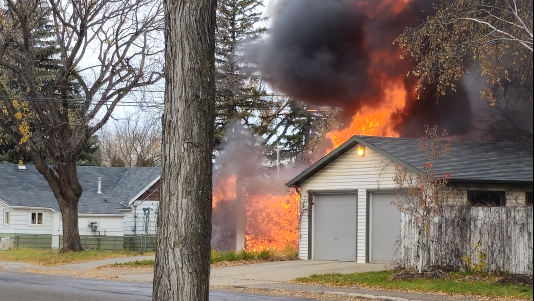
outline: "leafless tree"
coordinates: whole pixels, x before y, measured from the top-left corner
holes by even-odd
[[[533,91],[526,90],[515,84],[519,81],[507,82],[496,88],[498,93],[495,93],[495,101],[490,103],[485,103],[477,113],[477,129],[482,132],[484,139],[492,141],[505,141],[512,142],[529,143],[533,144],[533,122],[534,118],[533,101]]]
[[[441,0],[435,7],[434,15],[430,15],[420,26],[413,28],[407,28],[403,34],[396,40],[403,49],[403,55],[414,59],[417,63],[412,73],[419,77],[416,89],[420,94],[430,85],[435,85],[437,89],[437,96],[446,93],[449,88],[455,89],[457,82],[475,65],[480,67],[490,86],[482,91],[482,96],[495,103],[494,88],[511,81],[511,75],[516,76],[516,82],[533,95],[533,1],[529,0]]]
[[[426,155],[429,161],[423,163],[421,173],[415,173],[409,170],[400,163],[396,165],[395,175],[393,179],[398,192],[395,203],[400,211],[402,213],[411,218],[417,231],[417,244],[416,248],[419,260],[417,266],[419,273],[429,266],[431,245],[430,229],[432,220],[438,216],[444,206],[445,200],[443,191],[452,175],[448,173],[439,176],[433,166],[434,163],[442,159],[450,153],[451,141],[445,141],[448,134],[444,129],[442,134],[437,134],[437,125],[430,128],[426,126],[426,136],[420,140],[420,148]]]
[[[6,0],[0,10],[0,74],[2,78],[0,86],[0,125],[4,133],[14,141],[21,144],[30,155],[38,171],[45,177],[58,201],[62,213],[63,235],[63,251],[82,251],[78,227],[78,202],[83,190],[77,178],[76,159],[85,146],[89,137],[98,131],[108,120],[114,110],[132,91],[155,83],[161,79],[163,62],[160,57],[163,52],[160,35],[163,28],[163,2],[156,0]],[[43,49],[50,49],[50,55],[43,57]]]
[[[108,124],[99,132],[100,148],[103,164],[108,166],[112,166],[114,160],[120,159],[126,167],[136,167],[153,166],[158,165],[160,159],[161,147],[161,127],[159,119],[148,118],[144,118],[142,112],[137,112],[129,117],[124,121],[118,121]]]

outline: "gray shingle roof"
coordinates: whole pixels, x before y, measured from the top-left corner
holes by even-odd
[[[479,182],[512,183],[533,183],[533,145],[506,143],[496,143],[469,141],[452,141],[451,153],[443,159],[435,162],[433,167],[439,176],[447,171],[452,174],[451,182]],[[359,143],[371,148],[395,162],[400,162],[413,171],[422,171],[422,163],[429,161],[424,152],[419,149],[420,139],[365,136],[353,136],[353,137],[311,166],[285,185],[292,186],[297,186],[333,161],[341,155]]]
[[[79,180],[83,188],[83,192],[79,202],[79,214],[119,214],[118,209],[127,209],[127,203],[160,176],[160,167],[144,168],[119,168],[88,166],[77,166]],[[17,165],[9,164],[0,164],[0,199],[11,206],[45,207],[50,208],[59,212],[59,206],[48,184],[42,175],[37,171],[33,165],[27,165],[27,171],[19,171]],[[101,194],[97,194],[98,177],[102,177]]]

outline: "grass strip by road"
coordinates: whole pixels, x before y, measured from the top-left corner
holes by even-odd
[[[479,280],[469,281],[463,280],[472,274],[458,272],[450,273],[449,279],[437,279],[430,280],[426,279],[406,280],[391,280],[389,277],[393,275],[395,271],[383,271],[379,272],[354,273],[350,274],[324,274],[298,278],[293,281],[304,284],[313,284],[335,286],[357,286],[365,288],[378,288],[390,290],[395,290],[442,293],[451,294],[475,295],[479,296],[524,299],[529,299],[533,300],[533,288],[525,285],[507,284],[502,284],[496,283],[498,277],[494,275],[485,275]]]
[[[296,250],[288,246],[282,250],[268,250],[268,249],[260,251],[249,251],[243,250],[238,252],[232,251],[226,251],[212,250],[211,255],[211,262],[212,264],[225,261],[274,261],[293,260],[297,259],[297,255],[298,255]]]
[[[59,250],[39,250],[22,248],[0,251],[0,261],[22,262],[46,266],[54,266],[72,263],[83,262],[105,259],[140,255],[139,252],[120,250],[122,251],[114,251],[94,250],[78,252],[59,253]],[[153,255],[154,251],[153,252],[145,253],[142,255]]]
[[[211,264],[215,264],[223,262],[230,262],[241,261],[245,262],[249,261],[254,262],[275,261],[294,260],[297,258],[297,251],[291,248],[286,248],[283,250],[274,250],[252,251],[243,250],[238,252],[232,251],[211,250]],[[154,265],[154,260],[141,260],[139,261],[134,261],[123,263],[115,263],[108,266],[114,267],[148,267]]]
[[[54,266],[72,263],[83,262],[105,259],[140,255],[140,252],[122,250],[118,251],[112,251],[94,250],[78,252],[59,253],[59,250],[39,250],[24,248],[18,248],[2,251],[0,251],[0,261],[22,262],[46,266]],[[227,262],[240,261],[253,261],[257,262],[270,261],[293,260],[297,258],[297,251],[289,247],[282,250],[247,251],[243,250],[239,252],[231,251],[224,251],[212,250],[211,259],[211,264],[227,261]],[[154,265],[154,260],[144,260],[140,261],[135,261],[124,263],[113,264],[112,266],[149,266]],[[154,252],[146,252],[142,255],[154,255]]]

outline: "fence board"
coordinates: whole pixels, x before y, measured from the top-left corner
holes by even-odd
[[[476,265],[484,260],[488,272],[506,272],[516,274],[533,274],[533,211],[532,207],[517,206],[513,207],[467,207],[451,206],[443,208],[442,214],[431,223],[429,234],[431,245],[427,265],[448,266],[455,268],[466,268],[461,257],[467,257]],[[412,216],[408,214],[402,214],[402,220],[400,246],[401,255],[400,264],[407,267],[416,266],[419,260],[419,255],[417,251],[418,241],[418,228]],[[485,255],[484,259],[480,255]]]

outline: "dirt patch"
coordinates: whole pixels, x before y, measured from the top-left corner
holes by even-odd
[[[21,269],[27,272],[45,274],[70,276],[81,277],[99,278],[104,279],[127,280],[126,276],[135,275],[154,274],[154,266],[116,266],[112,264],[91,269],[83,270],[70,270],[54,268],[23,268]],[[253,261],[250,260],[246,261],[223,261],[211,265],[211,269],[226,267],[260,263],[266,261]]]
[[[401,280],[408,281],[418,279],[449,279],[449,274],[441,270],[436,269],[434,270],[426,271],[419,273],[413,270],[401,270],[390,276],[388,280]]]
[[[153,267],[101,267],[92,269],[84,270],[75,270],[53,269],[45,269],[23,268],[22,270],[26,272],[55,275],[70,276],[79,277],[96,278],[118,280],[126,280],[125,276],[131,275],[152,274],[153,272]]]
[[[531,276],[525,275],[516,274],[513,274],[506,276],[498,280],[497,283],[504,284],[520,284],[529,286],[533,287],[533,282],[534,280],[532,274]]]
[[[279,289],[271,289],[249,288],[242,287],[222,286],[211,286],[211,289],[214,289],[222,291],[239,292],[258,294],[264,295],[285,296],[298,297],[303,298],[307,298],[317,300],[327,300],[350,301],[368,301],[371,299],[352,296],[341,294],[333,294],[322,292],[295,291]],[[373,299],[380,301],[384,299]]]
[[[478,276],[474,275],[469,275],[462,278],[455,280],[457,282],[470,281],[468,282],[482,281],[486,280]]]
[[[263,263],[268,261],[265,260],[239,260],[235,261],[222,261],[212,264],[211,263],[211,268],[219,268],[233,266],[240,266],[245,265]]]

